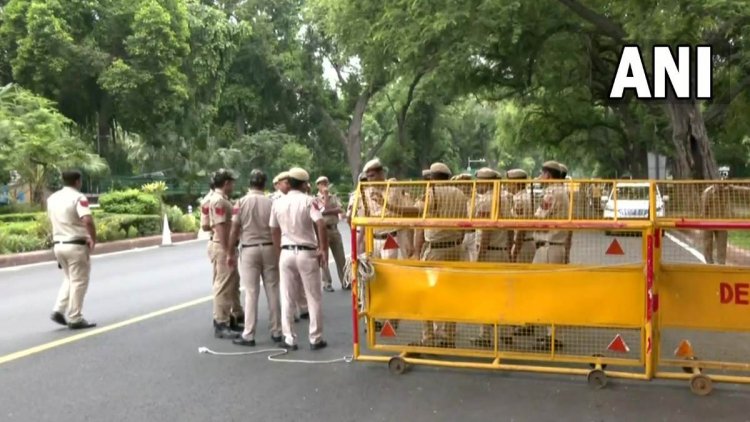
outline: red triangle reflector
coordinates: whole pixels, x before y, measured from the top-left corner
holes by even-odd
[[[384,250],[398,249],[399,247],[398,243],[395,238],[391,235],[389,234],[386,239],[385,243],[383,247]]]
[[[606,252],[607,255],[625,255],[625,254],[620,244],[617,239],[613,239],[613,240]]]
[[[620,335],[618,333],[612,341],[608,346],[608,350],[616,352],[625,353],[631,351]]]
[[[383,325],[383,326],[380,332],[380,336],[383,337],[395,337],[396,335],[395,329],[393,327],[390,322],[391,321],[386,321]]]
[[[674,353],[675,357],[686,358],[694,358],[694,352],[692,346],[688,340],[682,340],[682,341],[677,348]]]

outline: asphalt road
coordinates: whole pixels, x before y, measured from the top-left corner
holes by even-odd
[[[249,356],[215,356],[197,353],[201,345],[222,352],[252,351],[212,337],[210,299],[140,321],[132,318],[210,296],[210,273],[204,241],[94,258],[92,280],[85,306],[85,316],[99,322],[102,332],[0,364],[0,421],[306,421],[476,421],[499,420],[530,421],[565,420],[587,421],[710,420],[749,421],[750,388],[718,384],[710,397],[694,397],[683,382],[633,382],[613,380],[605,390],[591,391],[581,377],[549,376],[418,367],[403,376],[390,375],[384,364],[351,363],[313,364],[268,362],[265,354]],[[60,282],[60,272],[52,263],[0,272],[0,357],[77,334],[60,328],[47,319]],[[325,336],[331,347],[314,353],[307,349],[305,322],[297,324],[301,349],[283,358],[315,360],[340,358],[351,353],[350,297],[347,292],[324,293]],[[592,259],[593,251],[608,248],[614,238],[593,234],[576,236],[572,261]],[[633,260],[641,238],[617,238],[625,255],[604,255],[614,263]],[[257,350],[272,346],[266,331],[265,300],[262,296]],[[672,243],[664,246],[687,259],[696,259],[693,254]],[[345,248],[350,244],[345,230]]]

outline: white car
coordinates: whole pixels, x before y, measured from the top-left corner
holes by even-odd
[[[617,183],[616,194],[617,192],[617,218],[628,219],[649,219],[649,183],[626,182],[624,183]],[[613,190],[606,199],[603,214],[604,219],[613,219],[615,216],[615,200],[614,195],[615,191]],[[665,202],[669,197],[662,197],[657,185],[656,190],[656,217],[665,217]]]

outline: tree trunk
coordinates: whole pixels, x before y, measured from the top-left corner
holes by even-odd
[[[694,101],[684,102],[671,101],[666,105],[672,128],[672,138],[676,153],[674,159],[674,178],[679,179],[715,179],[719,178],[717,165],[714,157],[710,140],[707,134],[704,120],[698,104]]]
[[[356,185],[362,166],[362,127],[365,111],[371,95],[369,90],[365,90],[358,98],[353,111],[352,118],[349,124],[345,139],[345,144],[347,155],[347,159],[350,169],[353,183]]]
[[[110,158],[110,154],[113,129],[112,125],[113,115],[112,100],[105,94],[99,107],[97,126],[97,153],[102,157],[106,159]]]

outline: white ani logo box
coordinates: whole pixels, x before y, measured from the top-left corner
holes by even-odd
[[[635,89],[638,99],[667,99],[667,84],[670,84],[676,98],[681,99],[712,99],[712,54],[710,46],[678,46],[676,59],[672,52],[672,48],[668,46],[653,46],[653,64],[650,81],[646,73],[641,52],[639,46],[625,46],[621,53],[617,71],[613,81],[610,93],[610,99],[622,99],[626,89]]]

